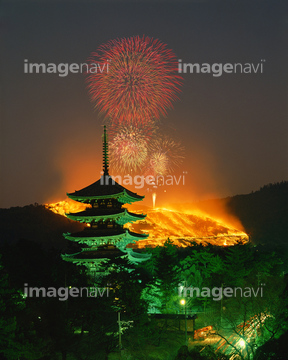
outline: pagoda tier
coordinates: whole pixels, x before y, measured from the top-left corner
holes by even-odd
[[[139,195],[126,189],[115,181],[108,175],[102,175],[100,179],[94,183],[80,190],[73,193],[67,193],[67,196],[73,200],[84,203],[90,204],[101,205],[101,200],[117,200],[121,205],[126,203],[131,204],[134,202],[143,200],[144,196]]]
[[[67,233],[63,234],[66,239],[72,241],[77,242],[80,244],[85,244],[92,247],[100,247],[104,245],[113,245],[121,250],[125,249],[127,245],[136,241],[144,239],[148,237],[148,234],[140,234],[132,232],[127,229],[98,229],[94,230],[94,229],[87,228],[83,231],[76,233]]]
[[[132,223],[139,220],[142,220],[147,216],[142,214],[135,214],[130,212],[125,208],[97,209],[91,208],[93,209],[89,208],[84,211],[76,213],[70,213],[66,215],[69,219],[83,223],[92,223],[94,224],[100,222],[107,222],[108,228],[110,222],[114,222],[119,225],[123,225],[127,223]]]
[[[100,272],[101,266],[108,261],[114,259],[118,257],[123,257],[128,256],[124,252],[120,250],[113,246],[103,247],[102,249],[96,248],[87,249],[83,249],[79,252],[74,254],[68,254],[62,255],[62,259],[68,262],[71,262],[75,264],[80,266],[84,265],[89,269],[90,273]]]
[[[72,262],[73,263],[80,266],[84,265],[88,268],[90,272],[100,272],[103,274],[101,267],[110,260],[112,260],[119,257],[124,258],[128,256],[128,259],[134,263],[137,262],[147,261],[151,256],[148,254],[135,252],[131,249],[127,248],[123,251],[119,250],[114,246],[108,246],[100,248],[86,248],[79,252],[74,254],[68,254],[62,255],[62,259],[68,262]]]

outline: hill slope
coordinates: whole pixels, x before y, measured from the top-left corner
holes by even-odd
[[[46,249],[50,248],[61,249],[66,247],[67,241],[62,237],[63,232],[76,232],[82,230],[83,226],[64,217],[53,213],[41,205],[36,204],[22,207],[14,207],[7,209],[0,209],[0,230],[1,228],[0,244],[6,243],[11,244],[15,243],[19,240],[24,239],[36,242]]]
[[[238,217],[244,227],[246,233],[250,235],[254,243],[275,244],[288,247],[288,182],[266,185],[258,191],[245,195],[237,195],[229,198],[198,202],[197,207],[207,213],[214,214],[217,219],[217,209],[225,206],[229,213]],[[62,236],[62,232],[76,232],[83,229],[83,225],[71,221],[65,217],[54,213],[43,206],[38,204],[21,207],[16,207],[8,209],[0,209],[1,245],[5,242],[12,244],[22,239],[27,239],[39,243],[45,248],[63,249],[67,246],[67,242]],[[221,235],[227,235],[226,240],[230,243],[229,236],[234,233],[241,234],[239,230],[220,223],[211,218],[205,218],[196,214],[188,214],[182,211],[172,211],[165,209],[147,209],[147,219],[131,227],[136,231],[149,232],[151,237],[147,244],[159,239],[164,239],[168,237],[179,240],[179,245],[187,245],[192,237],[211,237]],[[225,238],[216,240],[219,245],[224,245]]]

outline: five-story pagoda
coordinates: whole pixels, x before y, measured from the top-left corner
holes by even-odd
[[[143,200],[144,196],[141,196],[128,190],[113,180],[109,174],[108,151],[108,147],[106,131],[106,126],[104,126],[103,145],[103,174],[99,180],[92,184],[80,190],[73,193],[67,193],[68,197],[73,200],[84,203],[89,205],[84,211],[66,214],[69,219],[85,223],[86,225],[83,231],[76,233],[67,233],[63,234],[65,238],[82,245],[81,251],[74,254],[68,254],[62,255],[63,260],[72,262],[78,265],[85,265],[91,273],[99,271],[101,263],[119,256],[128,256],[129,260],[136,262],[148,260],[149,255],[134,252],[131,248],[125,247],[130,243],[147,238],[149,234],[139,234],[130,231],[124,227],[125,224],[134,222],[138,220],[143,220],[147,215],[130,213],[123,205],[126,203],[130,204],[134,202]]]

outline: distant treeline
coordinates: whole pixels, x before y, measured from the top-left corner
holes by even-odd
[[[251,237],[252,241],[257,244],[265,244],[273,246],[284,246],[288,247],[288,181],[283,181],[277,183],[265,185],[255,192],[245,195],[237,195],[226,199],[227,201],[226,205],[229,211],[240,219],[246,231]]]
[[[259,191],[264,191],[268,190],[278,191],[282,189],[282,190],[287,191],[288,181],[283,181],[275,183],[270,183],[261,187]],[[253,191],[252,192],[253,194]]]

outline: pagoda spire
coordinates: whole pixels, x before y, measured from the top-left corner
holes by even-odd
[[[102,139],[103,137],[103,175],[106,176],[106,175],[109,176],[109,169],[108,152],[108,146],[106,130],[106,125],[104,125],[104,133]]]

